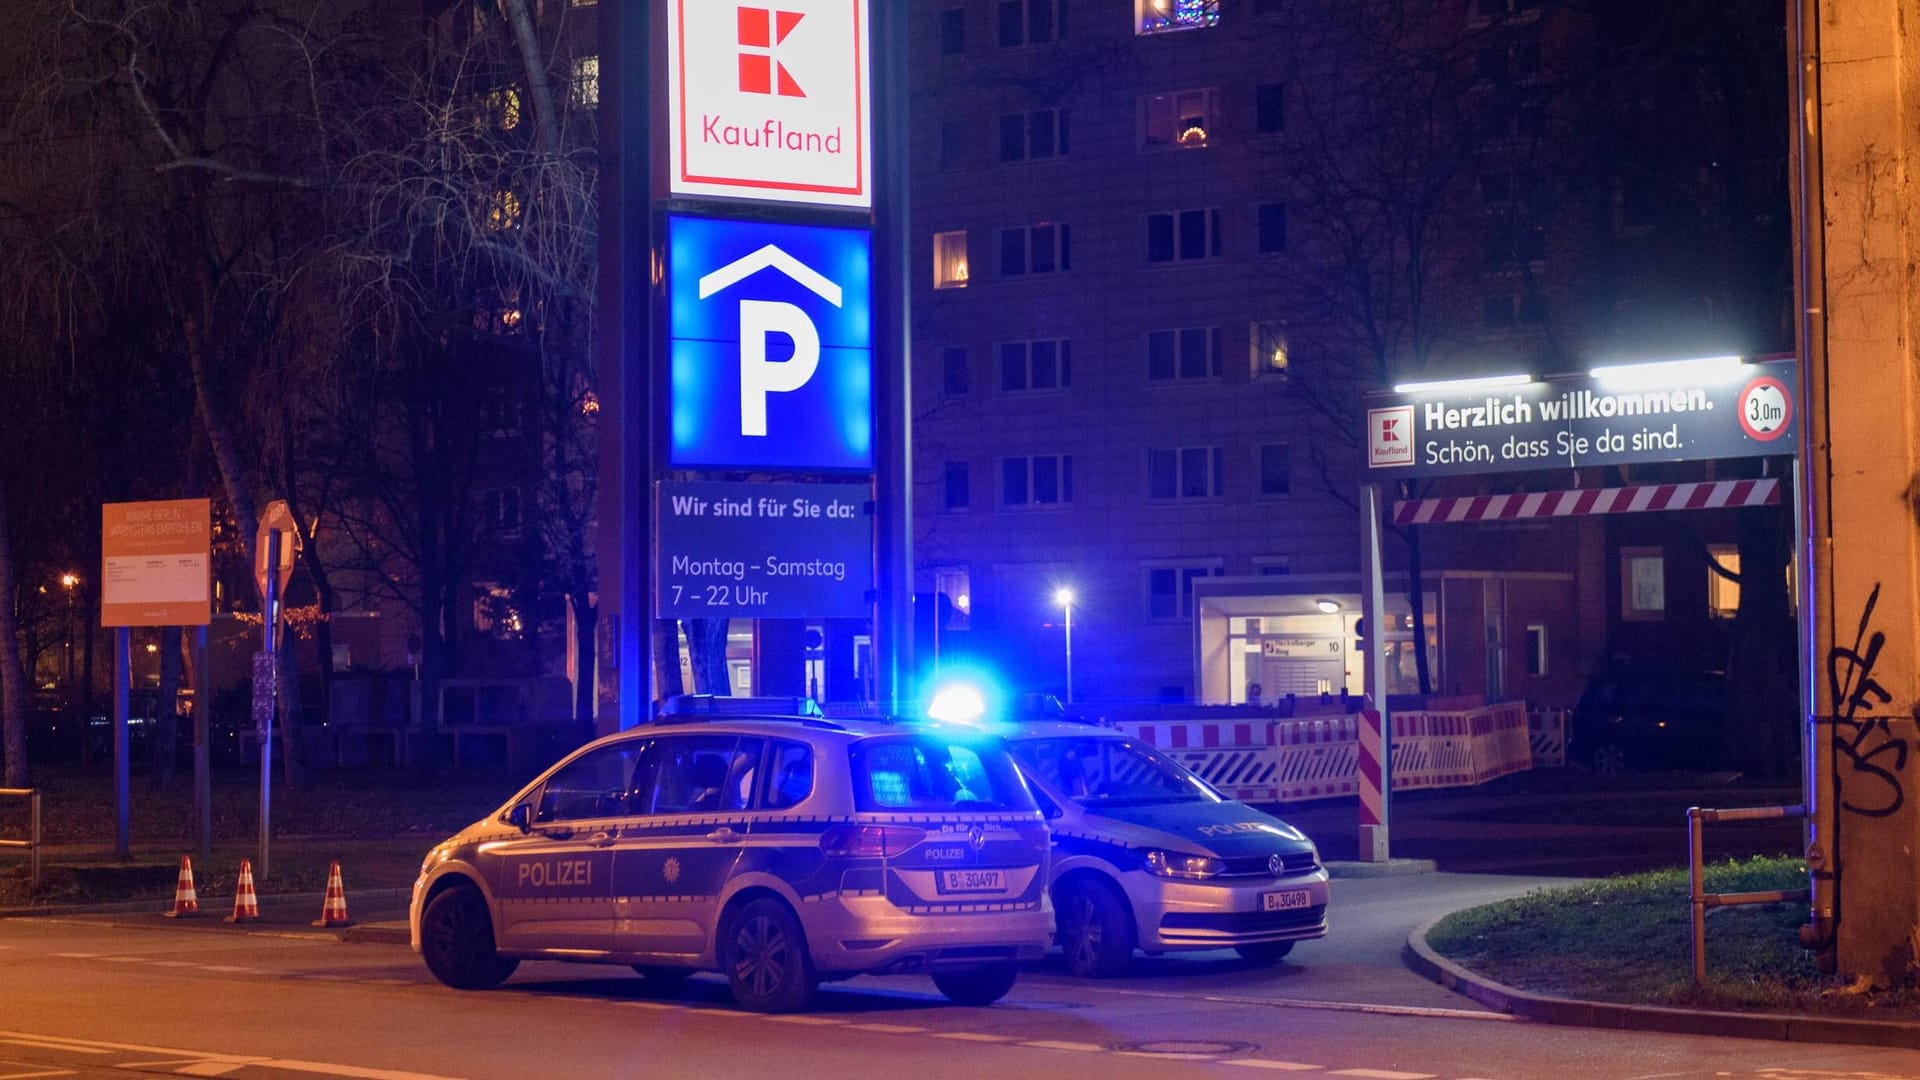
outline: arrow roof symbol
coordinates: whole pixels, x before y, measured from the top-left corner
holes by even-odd
[[[842,306],[842,288],[773,244],[768,244],[754,252],[721,267],[700,278],[698,282],[698,298],[704,300],[764,269],[776,269],[836,307]]]

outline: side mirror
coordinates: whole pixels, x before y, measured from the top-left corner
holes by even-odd
[[[531,832],[532,809],[530,805],[525,803],[521,803],[512,807],[509,811],[506,818],[507,822],[517,828],[523,835]]]

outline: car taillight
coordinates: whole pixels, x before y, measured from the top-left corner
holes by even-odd
[[[845,825],[833,827],[822,834],[819,845],[825,855],[840,857],[883,857],[899,854],[920,843],[926,835],[925,830],[908,826],[874,825]]]

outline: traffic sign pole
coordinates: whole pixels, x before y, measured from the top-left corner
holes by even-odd
[[[272,769],[272,735],[277,693],[276,634],[280,601],[280,577],[276,572],[262,575],[264,590],[262,651],[254,658],[253,711],[260,750],[260,797],[257,859],[254,867],[257,875],[264,880],[270,873],[270,816]],[[265,554],[264,567],[275,567],[279,564],[282,538],[279,530],[265,529],[259,540]]]

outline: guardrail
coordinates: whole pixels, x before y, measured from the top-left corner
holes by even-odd
[[[1778,890],[1737,893],[1706,893],[1704,883],[1703,844],[1705,823],[1793,819],[1807,817],[1807,808],[1802,805],[1721,810],[1691,807],[1687,810],[1688,826],[1692,954],[1692,976],[1696,986],[1705,981],[1705,918],[1706,908],[1792,901],[1809,901],[1810,889]]]
[[[14,789],[0,788],[0,797],[14,797],[25,798],[29,804],[29,823],[27,840],[0,839],[0,848],[24,848],[29,851],[30,863],[30,888],[37,888],[40,880],[41,820],[41,799],[39,789]]]

